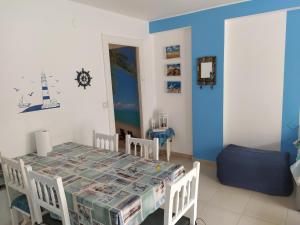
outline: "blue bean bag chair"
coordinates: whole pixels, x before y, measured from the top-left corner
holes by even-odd
[[[293,181],[289,164],[289,154],[272,151],[258,150],[235,145],[229,145],[217,156],[217,177],[222,184],[243,188],[271,195],[284,196],[289,196],[293,191]]]

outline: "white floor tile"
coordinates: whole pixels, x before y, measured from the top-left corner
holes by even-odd
[[[227,210],[222,208],[211,205],[207,205],[204,209],[198,216],[199,217],[200,217],[205,221],[207,225],[235,225],[238,223],[240,216],[240,215]]]
[[[298,211],[293,210],[289,210],[288,213],[286,224],[287,225],[299,225],[300,223],[300,212]]]
[[[213,197],[209,202],[209,203],[232,211],[238,213],[242,213],[245,209],[246,206],[249,201],[252,194],[250,191],[242,190],[244,189],[233,188],[225,186],[223,186],[218,189],[216,193]]]
[[[216,167],[212,164],[204,162],[201,162],[199,191],[198,196],[198,216],[203,218],[206,221],[206,225],[277,225],[300,225],[300,212],[295,211],[295,193],[288,197],[276,197],[233,187],[221,185],[216,176]],[[183,164],[186,167],[187,171],[192,168],[192,159],[174,158],[170,161]]]
[[[239,225],[272,225],[274,224],[265,221],[254,218],[253,218],[246,216],[242,216],[238,224]]]
[[[287,211],[288,209],[282,205],[274,203],[274,202],[271,196],[263,195],[255,193],[254,193],[247,206],[245,211],[245,215],[247,215],[253,217],[270,222],[271,223],[281,225],[286,221],[287,215]]]
[[[206,202],[207,202],[212,199],[212,198],[218,189],[219,188],[215,185],[211,183],[208,183],[204,182],[199,184],[199,192],[198,196],[199,200]]]

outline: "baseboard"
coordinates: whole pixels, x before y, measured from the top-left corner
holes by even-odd
[[[206,160],[200,159],[200,160],[193,157],[193,161],[198,161],[202,164],[204,164],[209,167],[214,167],[215,168],[216,166],[216,162]]]
[[[172,152],[171,150],[171,159],[172,157],[172,156],[179,157],[188,158],[186,159],[191,159],[193,158],[192,155],[184,154],[185,153]],[[166,150],[162,149],[160,149],[160,154],[165,156],[166,154]]]

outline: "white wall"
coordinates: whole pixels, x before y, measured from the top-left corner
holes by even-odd
[[[185,154],[192,155],[192,83],[191,60],[191,28],[186,28],[184,29],[180,29],[157,33],[152,35],[153,39],[155,67],[156,89],[152,92],[155,92],[157,96],[156,101],[158,111],[162,111],[168,113],[170,127],[174,128],[176,135],[173,143],[172,144],[172,151]],[[172,94],[166,93],[166,80],[177,80],[182,81],[182,94]],[[181,45],[181,57],[178,59],[171,59],[167,60],[165,54],[165,47],[177,44]],[[180,61],[182,75],[178,77],[166,77],[166,64],[171,63],[175,63]]]
[[[138,39],[143,39],[146,47],[150,42],[148,36],[148,22],[104,11],[77,3],[65,0],[29,0],[25,1],[9,0],[1,0],[0,5],[0,64],[1,68],[0,85],[1,94],[0,99],[1,110],[0,117],[0,149],[5,155],[12,157],[34,151],[35,147],[32,132],[42,128],[50,129],[52,136],[52,143],[56,144],[68,141],[75,141],[87,144],[92,144],[92,130],[96,129],[101,132],[109,133],[108,110],[102,106],[107,100],[105,83],[101,37],[103,33],[111,35],[122,36]],[[50,94],[61,103],[61,108],[21,114],[17,106],[20,96],[20,92],[16,92],[13,88],[21,88],[25,95],[31,90],[35,92],[31,101],[40,101],[41,95],[40,84],[40,75],[43,70],[48,75],[52,75],[59,80],[57,87],[61,94],[59,95],[50,89]],[[85,90],[81,87],[77,87],[75,79],[76,71],[82,68],[91,71],[92,85]],[[152,74],[144,70],[142,76],[144,81],[153,86]],[[148,118],[152,115],[154,101],[150,100],[144,112]],[[144,98],[151,96],[147,91],[153,91],[145,88]]]
[[[286,32],[286,12],[276,12],[234,19],[225,21],[225,41],[224,106],[224,145],[235,144],[265,149],[280,150],[282,113],[283,84],[284,74],[285,36]]]

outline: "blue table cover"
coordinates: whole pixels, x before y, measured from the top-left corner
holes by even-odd
[[[167,141],[167,139],[172,138],[175,136],[175,133],[173,129],[171,128],[166,129],[165,131],[161,131],[157,132],[158,131],[153,131],[153,129],[149,129],[147,133],[147,136],[152,139],[154,138],[158,138],[159,139],[159,143],[161,147],[165,145]]]

